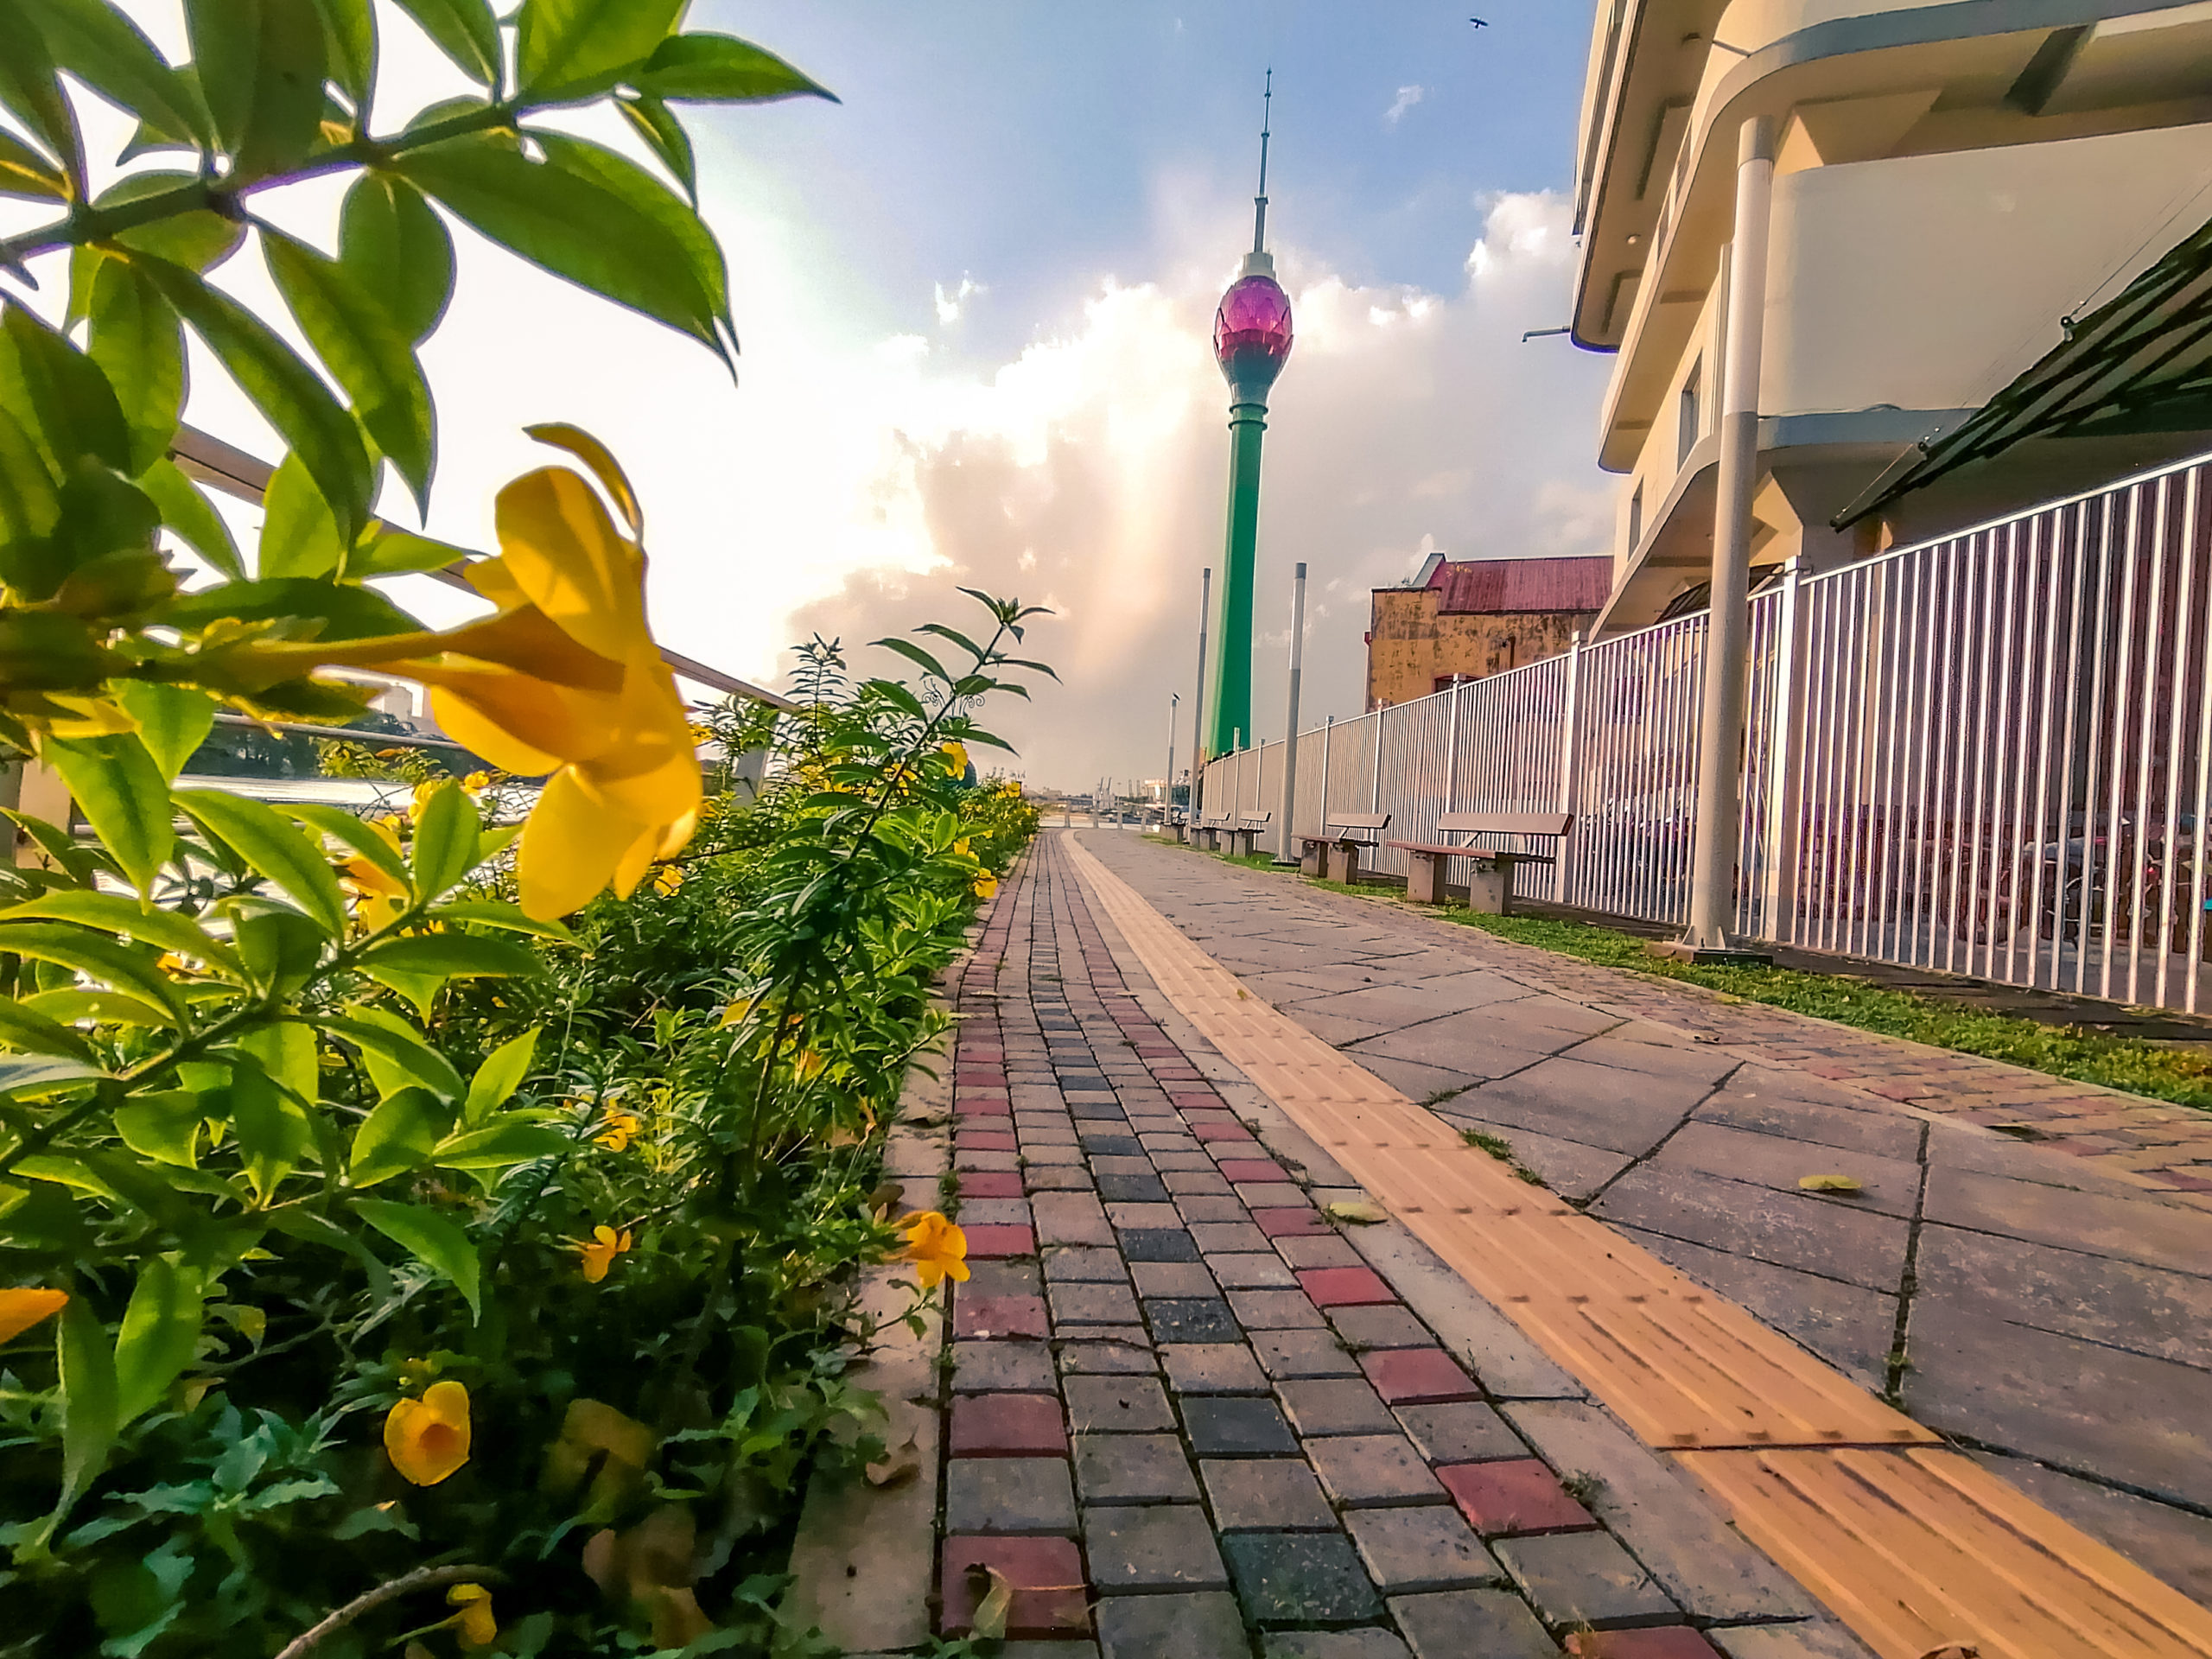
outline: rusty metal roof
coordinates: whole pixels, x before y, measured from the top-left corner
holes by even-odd
[[[1439,614],[1484,614],[1540,612],[1596,612],[1603,607],[1611,590],[1612,560],[1601,557],[1516,558],[1443,563],[1434,570],[1427,586],[1440,591]]]

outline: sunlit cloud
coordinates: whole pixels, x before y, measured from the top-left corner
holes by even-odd
[[[1418,84],[1403,86],[1398,88],[1394,100],[1382,117],[1385,124],[1395,126],[1409,111],[1422,101],[1426,95],[1426,89]]]

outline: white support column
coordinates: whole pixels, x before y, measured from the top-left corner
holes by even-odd
[[[1445,787],[1441,811],[1447,815],[1456,810],[1456,802],[1459,777],[1459,737],[1460,726],[1462,677],[1455,674],[1451,683],[1447,724]]]
[[[1567,662],[1560,737],[1560,772],[1557,809],[1573,819],[1579,814],[1580,719],[1580,684],[1584,637],[1580,629],[1573,633]],[[1570,822],[1569,833],[1560,840],[1554,868],[1554,902],[1566,904],[1579,826]]]
[[[1700,768],[1688,925],[1679,947],[1688,951],[1727,951],[1739,849],[1740,766],[1745,725],[1749,624],[1748,560],[1752,503],[1758,475],[1758,408],[1766,288],[1766,262],[1775,149],[1773,118],[1760,115],[1741,125],[1729,288],[1709,617],[1701,709]]]
[[[1194,825],[1199,821],[1205,772],[1210,758],[1205,751],[1205,688],[1211,567],[1202,569],[1201,599],[1196,686],[1194,694],[1193,740],[1192,749],[1192,779],[1186,813],[1186,821]]]
[[[1384,734],[1384,717],[1388,705],[1379,702],[1373,717],[1374,728],[1371,735],[1373,745],[1370,814],[1379,814],[1382,763],[1382,747]]]
[[[1767,938],[1779,944],[1795,941],[1801,892],[1799,875],[1803,760],[1802,737],[1809,667],[1809,638],[1806,615],[1808,599],[1799,556],[1787,562],[1782,591],[1768,772],[1765,839],[1769,852],[1764,907]]]
[[[1303,630],[1306,567],[1302,561],[1294,566],[1292,611],[1284,771],[1281,796],[1277,862],[1296,862],[1293,821],[1295,806]]]

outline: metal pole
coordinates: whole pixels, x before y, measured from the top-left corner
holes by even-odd
[[[1173,812],[1173,793],[1174,776],[1175,736],[1176,717],[1179,704],[1179,694],[1171,692],[1167,756],[1165,787],[1163,795],[1161,828],[1163,832],[1168,828]]]
[[[1584,637],[1580,629],[1573,632],[1566,668],[1560,740],[1560,772],[1558,799],[1560,810],[1573,819],[1579,815],[1580,711],[1580,687]],[[1569,835],[1560,841],[1554,868],[1555,902],[1566,904],[1572,874],[1570,865],[1580,833],[1580,825],[1570,823]]]
[[[1448,707],[1445,785],[1441,811],[1447,815],[1455,811],[1459,770],[1459,748],[1462,677],[1455,673],[1451,681]]]
[[[1320,768],[1320,798],[1317,829],[1325,837],[1328,826],[1327,811],[1330,786],[1331,747],[1334,715],[1326,716],[1322,734]]]
[[[1277,862],[1294,863],[1293,817],[1295,803],[1303,626],[1306,567],[1301,561],[1294,565],[1287,696],[1286,753],[1280,808],[1281,821]]]
[[[1205,746],[1204,729],[1211,569],[1208,566],[1202,570],[1201,596],[1197,682],[1194,696],[1194,724],[1192,752],[1193,777],[1186,813],[1186,821],[1195,824],[1199,819],[1205,769],[1208,758]]]
[[[1373,716],[1374,727],[1372,734],[1373,748],[1370,813],[1380,813],[1380,794],[1382,765],[1383,716],[1388,704],[1379,702]]]
[[[1775,150],[1773,118],[1761,115],[1745,121],[1740,129],[1719,471],[1713,540],[1712,589],[1700,722],[1700,771],[1688,924],[1681,944],[1690,950],[1726,950],[1740,836],[1739,796],[1749,626],[1748,579],[1751,505],[1757,480],[1760,364],[1766,293],[1766,258]]]
[[[1800,898],[1799,874],[1805,715],[1809,673],[1809,630],[1801,557],[1792,556],[1786,564],[1781,594],[1770,743],[1768,756],[1767,861],[1764,912],[1767,936],[1777,943],[1795,942]]]

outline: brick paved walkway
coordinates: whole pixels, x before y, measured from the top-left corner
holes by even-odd
[[[1561,1373],[1523,1356],[1479,1381],[1453,1357],[1471,1351],[1467,1334],[1425,1321],[1318,1207],[1359,1195],[1316,1148],[1302,1147],[1299,1183],[1230,1107],[1235,1082],[1210,1076],[1127,982],[1056,839],[1046,836],[1002,892],[960,982],[953,1083],[956,1176],[974,1275],[953,1298],[953,1382],[944,1468],[939,1629],[964,1631],[995,1568],[1014,1586],[1008,1656],[1104,1654],[1107,1659],[1427,1659],[1577,1654],[1641,1659],[1833,1659],[1865,1651]],[[1451,1320],[1461,1302],[1422,1298],[1429,1321]]]

